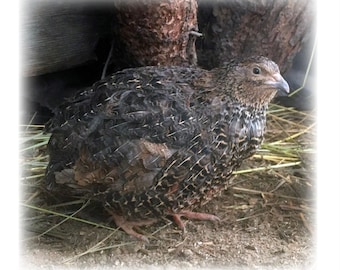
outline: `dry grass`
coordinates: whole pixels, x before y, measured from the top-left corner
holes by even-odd
[[[313,189],[314,169],[313,158],[315,151],[315,119],[312,113],[301,112],[273,104],[270,108],[268,114],[266,141],[256,155],[244,163],[241,169],[235,172],[236,176],[231,183],[228,191],[224,193],[213,203],[209,203],[201,208],[222,213],[222,221],[229,226],[250,232],[259,228],[261,224],[271,224],[283,239],[291,237],[299,227],[304,227],[311,235],[313,231],[314,201]],[[77,235],[70,232],[68,228],[80,228],[76,231],[81,239],[82,229],[100,232],[82,245],[80,249],[68,257],[63,263],[74,261],[89,254],[98,254],[108,249],[112,252],[127,246],[135,246],[136,242],[127,237],[106,219],[103,214],[93,215],[94,204],[85,198],[59,198],[45,189],[43,178],[48,159],[45,149],[50,135],[42,133],[43,126],[30,125],[21,127],[21,157],[22,175],[20,183],[22,192],[21,203],[23,209],[22,222],[25,233],[22,239],[22,243],[28,243],[44,241],[52,245],[60,245],[64,241],[77,247]],[[150,250],[140,249],[139,252],[150,254],[151,249],[161,249],[171,257],[188,243],[187,237],[182,240],[178,240],[179,230],[166,219],[164,222],[147,228],[143,232],[155,243]],[[207,244],[205,251],[213,254],[212,247]],[[208,229],[215,229],[208,226]]]

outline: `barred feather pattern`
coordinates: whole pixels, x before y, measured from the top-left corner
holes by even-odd
[[[86,194],[129,220],[153,218],[192,209],[207,202],[228,186],[233,171],[247,158],[254,154],[263,141],[266,119],[265,114],[268,104],[277,91],[277,87],[262,86],[259,80],[265,81],[270,74],[279,72],[277,66],[267,58],[259,57],[242,61],[231,62],[224,68],[208,71],[195,67],[146,67],[124,70],[113,75],[80,92],[55,111],[55,116],[46,126],[46,131],[52,133],[48,148],[50,159],[46,172],[46,181],[49,188],[69,189],[76,194]],[[264,78],[252,75],[254,63],[263,69]],[[252,84],[250,76],[254,76],[253,89],[244,89]]]

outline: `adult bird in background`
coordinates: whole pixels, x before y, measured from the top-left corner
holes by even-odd
[[[216,68],[209,71],[196,67],[146,67],[127,69],[114,74],[75,95],[54,111],[55,115],[46,126],[46,130],[52,134],[48,146],[50,160],[46,170],[46,182],[49,188],[61,192],[70,192],[75,195],[87,196],[102,203],[104,208],[109,212],[116,224],[129,234],[143,240],[148,240],[145,236],[136,232],[135,227],[151,224],[165,216],[172,216],[175,222],[184,230],[183,218],[218,221],[218,217],[212,214],[193,212],[194,208],[207,202],[227,187],[233,171],[238,168],[243,160],[254,154],[263,141],[266,122],[266,110],[270,101],[278,93],[287,94],[290,87],[280,74],[278,66],[268,58],[260,56],[230,61],[220,68]]]

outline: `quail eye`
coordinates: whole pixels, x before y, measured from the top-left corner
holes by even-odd
[[[253,74],[260,74],[261,73],[261,69],[257,67],[256,67],[254,68],[253,69]]]

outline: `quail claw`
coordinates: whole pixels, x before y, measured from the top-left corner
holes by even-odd
[[[186,232],[185,225],[183,221],[182,222],[181,217],[185,217],[188,219],[203,220],[207,220],[215,222],[219,222],[221,221],[220,218],[214,215],[206,213],[196,212],[189,211],[185,210],[184,210],[177,213],[172,213],[169,215],[173,216],[174,221],[183,232],[184,233]]]
[[[150,219],[135,221],[130,221],[123,217],[124,216],[119,215],[112,211],[108,210],[108,211],[111,215],[116,225],[126,232],[127,234],[136,238],[144,242],[149,243],[149,241],[147,237],[146,236],[136,232],[133,228],[137,228],[140,226],[150,225],[156,222],[158,220],[156,219]]]

